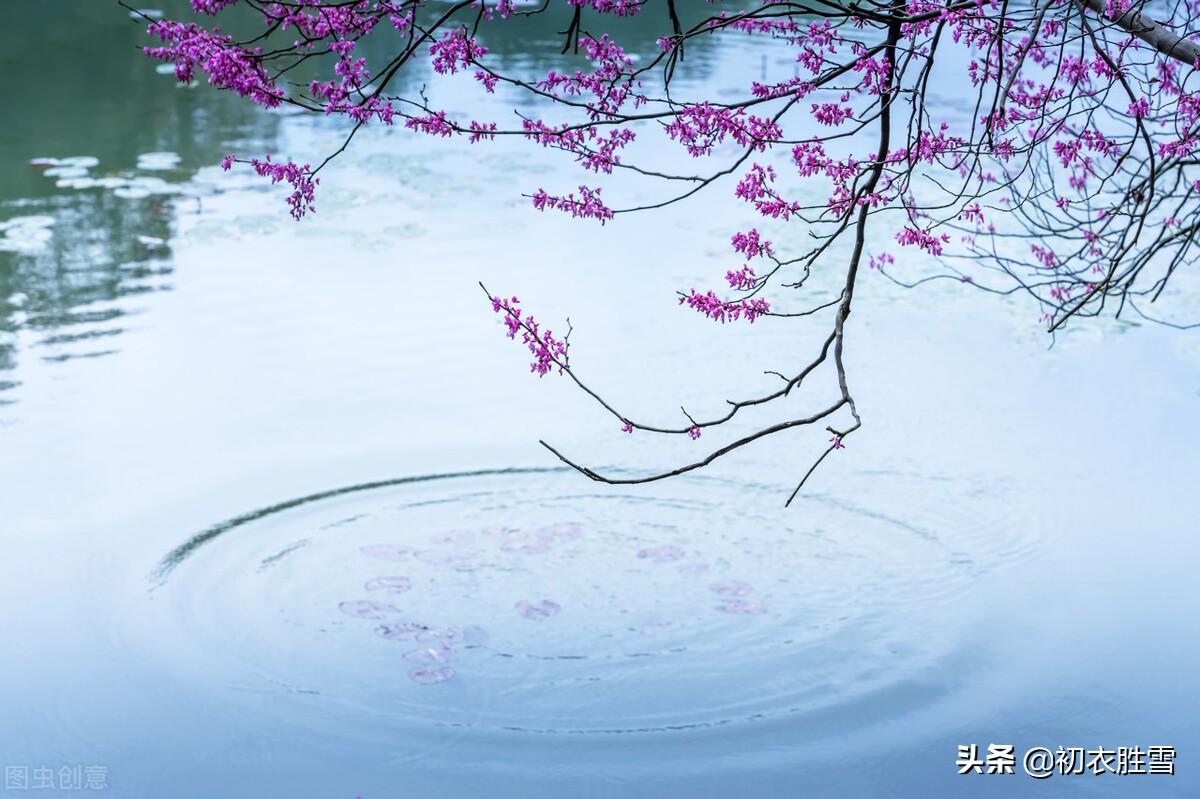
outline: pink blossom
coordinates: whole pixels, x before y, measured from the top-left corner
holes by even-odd
[[[445,111],[439,111],[425,116],[409,118],[405,123],[405,127],[425,134],[443,137],[450,137],[456,132],[455,127],[447,120]]]
[[[702,294],[691,288],[689,295],[680,296],[679,304],[685,304],[706,316],[722,323],[743,318],[752,323],[760,316],[769,312],[769,305],[766,300],[760,298],[742,299],[735,301],[722,300],[710,290]]]
[[[748,231],[735,233],[731,238],[733,249],[749,258],[771,254],[771,242],[762,239],[756,228]]]
[[[487,53],[487,49],[477,43],[474,37],[469,36],[465,28],[460,28],[444,34],[442,38],[430,47],[433,69],[440,74],[451,74],[473,63]]]
[[[614,212],[602,203],[600,199],[600,188],[592,189],[580,184],[579,189],[580,195],[578,199],[574,193],[563,196],[550,195],[543,189],[539,189],[532,197],[534,207],[542,212],[548,208],[566,212],[577,218],[592,218],[600,220],[601,224],[613,218]]]
[[[819,104],[812,104],[812,114],[815,119],[823,125],[834,126],[838,126],[851,117],[853,113],[851,109],[837,103],[827,102]]]
[[[315,212],[314,195],[316,186],[319,185],[319,179],[312,176],[310,164],[298,165],[290,161],[283,163],[272,162],[269,154],[262,159],[252,159],[250,163],[258,175],[271,178],[272,183],[286,182],[292,186],[293,191],[287,199],[293,218],[299,220],[308,212]]]
[[[733,109],[702,103],[687,107],[665,126],[665,131],[670,138],[685,145],[690,155],[697,157],[711,154],[714,146],[729,138],[744,147],[760,151],[765,150],[768,144],[782,136],[782,131],[775,121],[747,114],[743,108]]]
[[[726,280],[732,288],[742,290],[750,290],[756,285],[757,279],[754,270],[746,264],[740,270],[730,270],[726,272]]]
[[[164,46],[143,48],[145,54],[153,58],[174,63],[177,81],[188,84],[193,78],[197,69],[207,73],[210,84],[233,91],[265,107],[272,108],[279,106],[284,92],[275,85],[262,64],[260,51],[246,49],[234,44],[231,37],[206,30],[195,24],[185,24],[168,20],[150,23],[147,34],[164,41]]]
[[[944,233],[940,236],[935,236],[924,231],[906,226],[896,237],[897,241],[903,246],[915,245],[935,256],[940,256],[943,251],[943,244],[949,242],[950,236]]]
[[[557,366],[561,375],[566,365],[567,357],[567,345],[565,341],[555,338],[549,329],[543,330],[531,314],[523,315],[517,298],[504,299],[494,297],[491,301],[494,312],[503,314],[508,337],[515,339],[518,333],[534,358],[531,364],[531,371],[536,373],[541,377],[545,376],[553,367]]]
[[[894,257],[886,251],[877,255],[873,255],[869,257],[868,268],[882,271],[885,266],[894,264]]]

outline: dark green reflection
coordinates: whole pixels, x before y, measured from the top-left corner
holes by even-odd
[[[115,2],[75,2],[47,4],[38,0],[8,0],[0,33],[0,102],[9,113],[0,130],[0,348],[0,372],[15,369],[22,358],[54,363],[120,351],[121,318],[130,311],[121,298],[170,288],[169,246],[178,199],[197,167],[214,164],[231,138],[268,141],[278,120],[209,87],[181,88],[140,53],[146,27]],[[0,379],[0,402],[7,404],[19,399],[19,380]],[[85,156],[86,169],[30,161]],[[166,12],[191,16],[185,0],[157,4]],[[20,331],[33,332],[33,345],[19,354],[15,342]],[[57,166],[65,174],[46,173]]]

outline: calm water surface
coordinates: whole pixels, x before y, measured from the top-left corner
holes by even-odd
[[[180,88],[137,53],[141,31],[115,3],[65,3],[48,22],[43,4],[17,0],[1,33],[6,121],[0,131],[0,754],[5,767],[104,766],[111,796],[246,797],[1192,796],[1200,795],[1196,505],[1200,346],[1195,335],[1124,323],[1083,324],[1048,349],[1032,307],[997,302],[955,285],[904,293],[868,273],[850,329],[851,378],[868,426],[823,467],[792,510],[781,503],[825,437],[816,432],[772,439],[693,478],[628,489],[607,489],[555,468],[539,436],[598,464],[635,469],[671,465],[719,442],[627,437],[564,381],[527,375],[526,356],[505,338],[475,282],[520,298],[557,330],[571,316],[573,357],[588,378],[634,412],[673,423],[679,403],[700,414],[767,385],[763,369],[791,369],[823,336],[822,327],[788,323],[722,328],[673,307],[675,289],[716,284],[729,266],[728,232],[755,221],[724,186],[692,203],[599,228],[538,215],[519,194],[580,182],[572,166],[522,147],[434,143],[400,131],[371,131],[325,175],[316,217],[293,224],[279,192],[213,165],[227,151],[318,159],[343,132],[328,121],[259,113],[204,88]],[[956,777],[956,744],[1177,747],[1176,777]],[[786,56],[778,52],[696,48],[686,90],[723,92]],[[546,70],[517,37],[487,42],[513,69]],[[799,413],[835,391],[828,374],[787,409]],[[466,85],[437,87],[456,109],[479,101]],[[656,185],[613,186],[624,200],[658,197]],[[1172,300],[1180,316],[1199,307],[1184,286]],[[503,114],[503,96],[471,113]]]

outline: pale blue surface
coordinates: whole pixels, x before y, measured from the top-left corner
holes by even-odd
[[[574,363],[625,407],[671,422],[681,401],[696,413],[769,385],[761,370],[791,368],[825,332],[801,322],[722,328],[674,306],[675,289],[716,285],[732,263],[726,237],[754,217],[728,199],[732,185],[688,205],[602,227],[539,216],[519,194],[579,182],[572,166],[527,148],[436,143],[400,132],[370,132],[325,178],[315,218],[293,224],[278,192],[213,165],[228,150],[315,159],[338,141],[330,123],[260,113],[204,89],[179,89],[134,50],[140,35],[116,5],[71,3],[48,25],[43,7],[24,0],[7,9],[0,94],[12,115],[0,132],[0,220],[15,252],[0,252],[0,714],[2,765],[104,764],[113,797],[656,797],[1193,796],[1198,794],[1196,500],[1200,348],[1194,334],[1103,322],[1078,326],[1048,351],[1032,307],[1001,302],[956,285],[907,294],[866,273],[848,330],[851,377],[867,426],[825,464],[792,510],[780,505],[828,434],[781,436],[725,460],[697,479],[610,491],[568,473],[493,474],[390,485],[309,501],[227,527],[223,523],[284,502],[367,482],[482,469],[554,466],[539,436],[602,465],[671,466],[724,440],[713,432],[696,443],[627,435],[564,381],[528,375],[524,351],[506,339],[475,283],[518,297],[556,330],[570,314]],[[957,743],[1051,746],[1176,745],[1178,776],[955,777]],[[455,675],[433,686],[409,679],[425,642],[385,640],[374,627],[399,619],[462,632],[445,657]],[[28,165],[34,157],[96,156],[89,173],[147,193],[63,186]],[[379,576],[408,577],[393,617],[366,620],[339,612],[339,602],[380,599],[364,585]],[[755,77],[760,54],[695,50],[701,82]],[[834,390],[827,374],[787,408],[798,413]],[[538,531],[569,522],[580,531],[541,547]],[[412,548],[397,562],[363,554],[373,544]],[[517,608],[549,601],[560,609],[533,620]],[[520,43],[492,43],[519,66]],[[193,549],[177,549],[216,525],[219,533]],[[1179,292],[1174,308],[1196,308],[1195,293]],[[445,95],[462,107],[469,96],[454,84]]]

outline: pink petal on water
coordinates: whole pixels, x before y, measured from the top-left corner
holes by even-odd
[[[722,604],[715,607],[716,610],[726,613],[738,615],[757,615],[765,613],[767,609],[762,604],[754,600],[743,599],[739,598],[732,598],[727,600]]]
[[[543,600],[539,602],[533,603],[522,601],[516,603],[515,608],[520,615],[531,620],[538,621],[547,619],[557,614],[561,611],[561,606],[550,600]]]
[[[397,607],[368,600],[350,600],[341,602],[338,607],[343,613],[357,618],[380,619],[389,613],[397,612]]]
[[[405,576],[385,576],[371,579],[364,586],[365,590],[371,591],[378,590],[383,590],[389,593],[404,593],[412,589],[412,583],[411,579]]]
[[[454,676],[454,670],[447,666],[425,665],[412,669],[409,673],[409,677],[414,681],[421,684],[434,684],[446,681]]]
[[[414,640],[419,633],[427,629],[424,625],[418,624],[414,622],[396,622],[379,625],[375,629],[376,633],[382,637],[389,640],[404,641]]]
[[[439,648],[422,648],[405,652],[404,657],[408,660],[427,665],[438,665],[448,663],[450,659],[450,652]]]
[[[582,528],[579,524],[572,522],[565,522],[550,525],[539,530],[539,533],[561,542],[567,542],[579,539],[583,534]]]
[[[637,553],[639,558],[652,560],[656,562],[671,562],[679,560],[683,558],[685,553],[680,547],[668,544],[642,549]]]
[[[709,590],[714,593],[722,596],[733,597],[743,597],[751,594],[754,590],[752,586],[745,582],[740,580],[731,580],[726,582],[714,583],[709,586]]]

